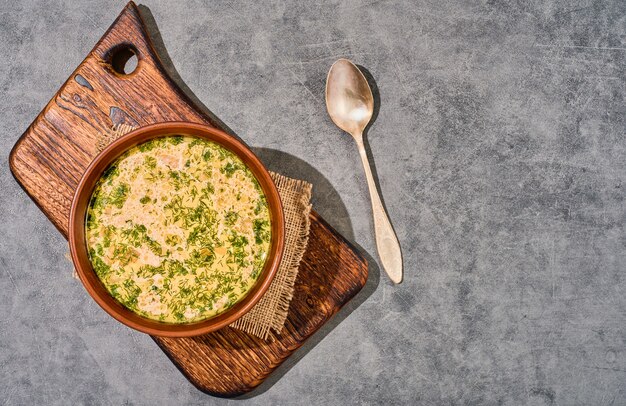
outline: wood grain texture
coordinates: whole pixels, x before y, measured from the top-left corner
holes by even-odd
[[[67,237],[69,211],[75,189],[83,173],[96,154],[98,135],[125,124],[135,127],[160,122],[184,120],[219,127],[216,122],[202,112],[168,76],[155,51],[136,6],[131,1],[109,29],[18,141],[10,155],[11,170],[24,189],[63,235]],[[367,279],[367,264],[354,248],[313,211],[309,245],[302,261],[286,325],[274,342],[268,343],[232,328],[227,328],[201,337],[178,339],[152,337],[189,380],[201,390],[219,396],[233,396],[247,392],[257,386],[363,287]],[[118,51],[131,49],[140,59],[137,68],[128,76],[114,71],[112,58]]]

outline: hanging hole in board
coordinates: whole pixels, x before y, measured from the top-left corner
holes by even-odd
[[[133,73],[136,69],[138,65],[138,61],[137,52],[132,48],[128,46],[123,45],[113,50],[110,57],[110,63],[113,70],[117,73],[121,75],[129,75]]]

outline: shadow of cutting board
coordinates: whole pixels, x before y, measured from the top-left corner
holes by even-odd
[[[75,189],[84,171],[96,155],[97,136],[124,124],[136,127],[164,121],[191,121],[219,128],[218,122],[201,111],[168,76],[155,51],[135,4],[130,2],[109,29],[18,141],[10,155],[11,171],[24,189],[63,235],[67,237],[69,211]],[[309,244],[301,264],[293,298],[285,326],[274,342],[270,343],[229,327],[207,335],[191,338],[152,338],[192,383],[201,390],[217,396],[234,396],[248,392],[260,384],[363,287],[367,279],[367,263],[349,243],[312,211]],[[138,58],[138,65],[132,73],[124,74],[123,66],[126,59],[133,54]]]

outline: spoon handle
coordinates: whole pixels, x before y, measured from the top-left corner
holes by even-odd
[[[382,204],[371,170],[362,139],[355,137],[365,172],[371,198],[377,248],[379,255],[381,261],[384,269],[392,281],[397,284],[401,282],[403,277],[403,267],[400,246],[387,214]]]

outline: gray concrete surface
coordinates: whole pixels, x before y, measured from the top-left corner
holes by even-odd
[[[86,294],[65,258],[66,242],[19,187],[8,170],[7,159],[12,145],[121,10],[123,1],[4,1],[0,9],[0,220],[0,403],[8,405],[132,404],[151,405],[244,403],[257,404],[524,404],[593,405],[626,404],[626,238],[624,233],[626,52],[626,3],[622,1],[337,1],[333,2],[289,1],[146,1],[177,71],[198,98],[261,154],[268,166],[315,182],[315,207],[370,258],[376,257],[366,185],[354,143],[332,125],[325,112],[323,91],[326,72],[335,58],[346,57],[365,67],[378,82],[381,109],[368,138],[382,193],[403,248],[406,277],[402,286],[392,286],[372,259],[372,277],[366,291],[266,386],[246,399],[230,401],[210,397],[192,387],[147,336],[127,329],[106,315]]]

